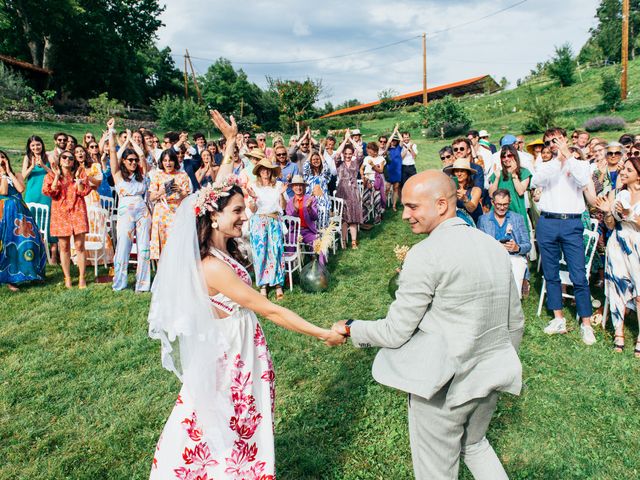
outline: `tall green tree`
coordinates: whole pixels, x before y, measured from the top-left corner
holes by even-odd
[[[555,56],[549,64],[547,68],[547,71],[550,76],[558,80],[561,86],[570,86],[575,82],[576,62],[570,45],[567,43],[559,47],[555,47]]]
[[[321,80],[313,80],[309,78],[302,82],[298,81],[277,79],[270,77],[266,77],[271,91],[277,94],[279,115],[281,127],[287,131],[294,131],[296,123],[312,117],[316,112],[314,105],[318,99],[322,91],[322,84]]]

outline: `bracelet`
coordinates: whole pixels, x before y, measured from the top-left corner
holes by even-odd
[[[224,165],[230,164],[233,163],[232,157],[228,156],[226,158],[225,156],[221,164]]]

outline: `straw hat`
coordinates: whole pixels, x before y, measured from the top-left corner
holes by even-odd
[[[443,169],[444,172],[448,174],[452,173],[455,170],[466,170],[472,174],[474,174],[477,172],[470,165],[470,160],[463,158],[457,158],[453,164],[448,166]]]
[[[356,129],[351,130],[350,132],[352,136],[358,135],[362,135],[361,134],[360,130],[356,128]]]
[[[245,156],[248,157],[255,159],[259,161],[260,161],[266,158],[266,157],[262,149],[258,148],[253,148],[253,149],[246,153]]]
[[[253,174],[257,176],[260,169],[262,168],[266,168],[270,170],[275,170],[275,173],[274,171],[276,177],[280,175],[280,167],[272,164],[267,158],[263,156],[263,157],[255,166],[252,172]]]
[[[302,185],[306,186],[307,184],[304,179],[301,175],[294,175],[290,182],[289,183],[290,186],[297,185]]]
[[[544,146],[544,143],[542,139],[537,139],[533,141],[526,145],[526,149],[529,154],[534,155],[534,147],[538,145],[543,146]]]
[[[488,132],[485,130],[480,130],[479,134],[477,135],[481,138],[486,137],[488,138],[490,136]]]

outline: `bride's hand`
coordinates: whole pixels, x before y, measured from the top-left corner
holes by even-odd
[[[211,110],[210,113],[212,121],[215,125],[220,131],[223,135],[227,141],[234,139],[238,132],[237,125],[233,116],[228,117],[231,122],[227,123],[221,114],[216,110]]]
[[[324,335],[319,338],[324,342],[324,344],[328,346],[338,346],[344,344],[346,341],[346,337],[332,330],[326,330]]]

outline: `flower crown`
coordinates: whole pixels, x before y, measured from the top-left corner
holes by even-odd
[[[194,207],[194,212],[196,216],[200,216],[204,215],[208,212],[213,212],[218,211],[218,203],[220,198],[229,196],[229,191],[233,186],[240,185],[238,177],[232,174],[231,174],[226,177],[224,181],[220,183],[210,184],[202,188],[197,192]]]

